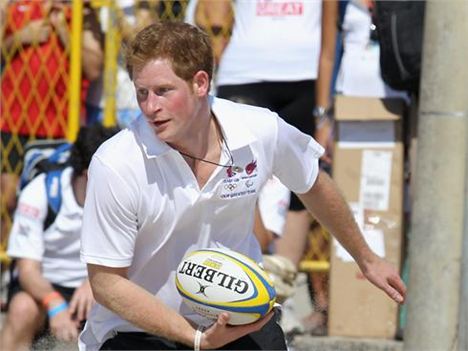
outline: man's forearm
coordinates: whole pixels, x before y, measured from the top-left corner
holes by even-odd
[[[91,81],[98,78],[101,73],[104,57],[104,55],[101,47],[99,41],[94,38],[93,34],[89,31],[83,31],[82,57],[82,62],[83,72],[87,79]]]
[[[344,198],[331,178],[325,173],[321,171],[317,180],[310,190],[306,193],[299,196],[312,215],[332,234],[333,234],[344,247],[355,259],[361,270],[369,281],[382,290],[396,302],[401,303],[405,301],[406,290],[405,286],[398,274],[397,270],[390,264],[375,254],[367,244]]]
[[[38,303],[42,303],[44,297],[54,291],[54,289],[50,282],[43,277],[41,271],[40,262],[28,259],[19,259],[18,263],[19,273],[19,281],[22,289],[32,296]]]
[[[117,274],[108,272],[105,267],[96,270],[91,268],[90,281],[96,301],[132,324],[150,333],[191,346],[193,345],[195,331],[188,321],[164,304],[157,298],[139,286],[127,279]]]
[[[363,269],[366,262],[376,256],[371,250],[363,237],[351,211],[346,201],[333,180],[325,173],[321,171],[314,185],[307,193],[298,195],[312,215],[337,239],[354,258],[359,265]]]

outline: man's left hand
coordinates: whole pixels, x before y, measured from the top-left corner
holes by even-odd
[[[381,289],[391,298],[398,303],[402,304],[405,302],[406,294],[406,287],[394,266],[388,262],[376,255],[370,261],[366,263],[361,268],[366,278],[372,283]]]

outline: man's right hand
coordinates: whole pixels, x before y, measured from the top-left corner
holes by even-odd
[[[72,316],[74,320],[81,322],[87,319],[92,307],[95,303],[90,285],[88,279],[86,279],[81,286],[76,289],[71,299],[69,307],[69,311]]]
[[[59,340],[67,342],[76,341],[78,337],[78,321],[73,320],[69,309],[67,308],[54,316],[50,318],[49,322],[51,331],[53,335]]]
[[[217,321],[207,329],[206,329],[202,335],[200,347],[202,349],[217,349],[248,334],[255,332],[263,328],[264,325],[273,317],[274,313],[273,310],[264,317],[255,322],[243,325],[228,325],[229,319],[229,313],[221,313],[218,317]]]

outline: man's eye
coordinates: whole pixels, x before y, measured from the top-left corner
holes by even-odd
[[[168,93],[170,89],[168,88],[159,88],[155,93],[159,96],[161,96],[167,93],[167,91]]]
[[[138,89],[137,92],[137,97],[140,99],[145,99],[148,95],[148,91],[145,89]]]

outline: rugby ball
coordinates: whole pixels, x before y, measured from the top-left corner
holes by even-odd
[[[272,282],[267,274],[255,261],[244,255],[228,249],[211,248],[194,251],[186,255],[179,265],[176,274],[176,287],[185,302],[193,311],[215,321],[221,312],[228,312],[230,316],[229,325],[239,325],[251,323],[266,315],[272,309],[276,299],[276,293]]]

